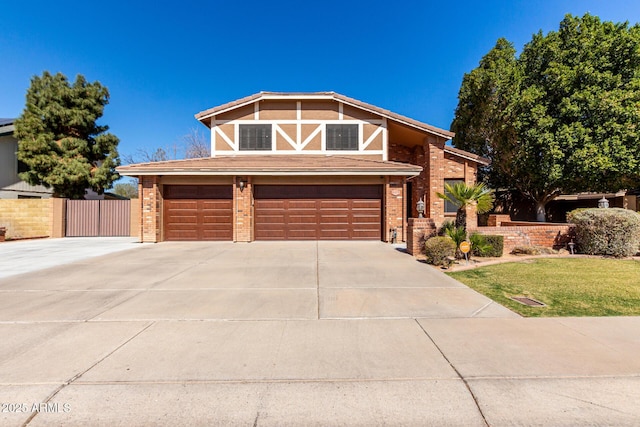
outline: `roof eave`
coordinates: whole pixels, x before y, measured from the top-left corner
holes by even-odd
[[[463,150],[457,149],[453,150],[449,147],[445,145],[444,151],[448,153],[474,162],[480,164],[484,166],[488,166],[491,164],[491,160],[480,156],[475,155],[472,153],[467,152]]]
[[[152,170],[136,169],[124,170],[118,169],[119,174],[125,176],[151,176],[155,175],[170,176],[232,176],[241,175],[264,176],[402,176],[411,177],[418,176],[423,169],[399,170],[371,169],[359,171],[335,170],[287,170],[241,169],[215,170],[217,169],[188,169],[156,169]]]

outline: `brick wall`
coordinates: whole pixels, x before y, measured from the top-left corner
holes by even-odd
[[[6,227],[6,239],[51,236],[53,235],[54,199],[0,199],[0,227]],[[56,199],[60,201],[64,199]]]
[[[251,177],[235,177],[233,187],[234,195],[234,203],[236,207],[234,210],[235,215],[234,228],[234,241],[239,242],[249,242],[253,240],[252,232],[253,228],[252,223],[252,207],[253,203],[252,196],[252,186]],[[240,181],[245,182],[245,188],[240,190]]]
[[[444,152],[445,140],[429,135],[425,140],[423,145],[419,146],[409,147],[395,143],[389,143],[389,160],[414,164],[424,167],[422,173],[418,176],[411,179],[411,208],[410,217],[417,218],[416,202],[422,198],[425,202],[426,206],[425,216],[434,219],[436,225],[440,226],[446,219],[454,220],[454,215],[445,215],[444,210],[444,201],[437,196],[437,192],[444,193],[444,179],[461,179],[470,185],[475,183],[477,178],[477,165],[473,162],[466,160],[455,155]],[[477,227],[476,207],[469,207],[467,211],[467,226],[471,228]]]
[[[390,229],[396,229],[398,240],[404,239],[405,230],[404,229],[404,198],[405,190],[402,177],[388,177],[384,188],[385,190],[384,198],[385,208],[385,222],[386,226],[383,232],[384,240],[388,242],[391,241],[391,236]]]
[[[161,222],[160,212],[161,200],[160,190],[158,182],[158,177],[154,176],[142,176],[139,181],[139,196],[141,200],[140,229],[141,227],[142,242],[150,242],[154,243],[161,241],[161,232],[160,228]]]
[[[525,223],[528,225],[513,225],[505,226],[505,224],[511,224],[502,222],[503,226],[497,227],[479,227],[469,232],[477,232],[484,235],[499,235],[504,236],[504,253],[509,253],[517,246],[537,246],[558,249],[565,248],[574,236],[573,226],[570,224],[558,224],[542,223],[533,225],[530,223]]]
[[[407,243],[407,252],[413,255],[417,258],[425,258],[424,249],[424,242],[430,237],[435,235],[437,230],[435,223],[432,218],[408,218]]]
[[[501,226],[503,222],[511,222],[511,218],[510,215],[506,214],[490,214],[487,221],[487,226],[492,227],[494,227]]]
[[[428,137],[425,143],[425,153],[428,163],[427,167],[428,181],[429,185],[426,198],[427,208],[426,213],[428,217],[433,219],[436,225],[439,226],[445,221],[444,205],[444,201],[437,196],[437,192],[444,193],[444,187],[445,172],[444,149],[445,142],[434,137]]]

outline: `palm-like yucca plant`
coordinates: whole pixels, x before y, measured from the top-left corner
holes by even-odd
[[[467,235],[466,230],[462,227],[458,227],[451,221],[446,221],[441,228],[440,233],[451,238],[454,242],[456,247],[455,256],[458,259],[462,259],[464,256],[460,249],[460,244],[467,239]]]
[[[445,184],[445,194],[437,193],[438,197],[454,204],[457,208],[455,223],[456,227],[463,227],[466,231],[466,208],[473,205],[476,206],[477,213],[484,213],[489,211],[493,206],[494,198],[494,194],[493,190],[489,189],[482,183],[478,183],[470,186],[462,182],[453,185]]]

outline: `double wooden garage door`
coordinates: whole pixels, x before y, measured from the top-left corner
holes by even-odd
[[[381,240],[382,187],[375,185],[306,185],[302,186],[290,185],[254,186],[254,235],[256,240]],[[164,240],[233,240],[233,203],[231,186],[190,186],[166,185],[164,189]]]
[[[381,240],[381,186],[363,186],[359,185],[329,186],[324,185],[280,186],[256,186],[254,194],[255,230],[255,240]]]

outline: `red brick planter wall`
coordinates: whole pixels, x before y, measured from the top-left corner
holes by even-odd
[[[536,246],[552,248],[556,249],[565,248],[574,236],[573,225],[569,224],[529,223],[520,223],[502,222],[503,226],[497,227],[480,227],[475,230],[469,230],[485,235],[500,235],[504,236],[504,252],[508,253],[517,246]]]

